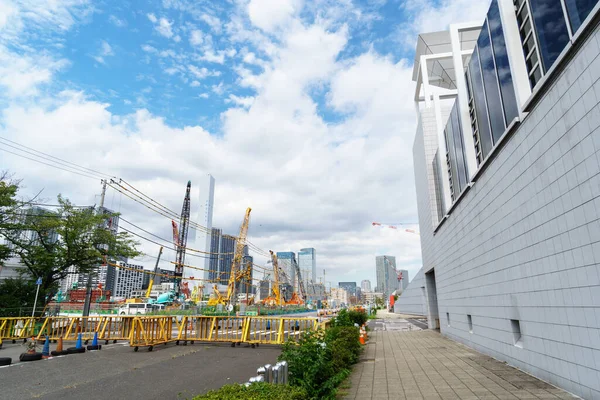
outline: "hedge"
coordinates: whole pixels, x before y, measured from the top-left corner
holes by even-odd
[[[248,387],[236,384],[223,386],[221,389],[211,391],[205,394],[194,397],[193,400],[230,400],[234,399],[255,400],[306,400],[307,396],[303,389],[298,387],[287,385],[277,385],[265,383],[254,383]]]

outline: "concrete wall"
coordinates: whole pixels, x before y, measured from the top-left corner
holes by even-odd
[[[422,316],[426,315],[424,299],[424,289],[425,285],[423,269],[421,268],[402,294],[394,304],[394,312],[398,313],[411,314]]]
[[[422,215],[421,203],[430,200],[417,184],[424,268],[425,273],[435,267],[441,333],[588,399],[600,399],[600,56],[600,34],[597,27],[555,82],[549,86],[541,99],[455,208],[434,236],[423,224],[428,217]],[[519,320],[521,339],[517,342],[515,336],[515,323]],[[402,300],[397,309],[408,310],[409,297],[405,306]],[[472,317],[473,331],[469,332],[468,315]]]

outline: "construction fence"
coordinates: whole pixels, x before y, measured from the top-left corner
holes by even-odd
[[[39,341],[47,336],[54,342],[61,338],[66,341],[75,341],[81,333],[82,340],[88,341],[93,339],[95,335],[106,343],[127,340],[136,352],[141,347],[148,347],[151,351],[153,346],[173,342],[180,344],[199,342],[215,342],[237,344],[246,343],[253,347],[262,344],[280,345],[289,340],[297,341],[305,334],[324,326],[317,318],[234,316],[103,316],[77,317],[60,316],[44,318],[22,317],[0,318],[0,339],[13,341],[35,337]]]

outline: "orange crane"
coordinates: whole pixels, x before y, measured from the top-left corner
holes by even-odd
[[[279,269],[277,261],[277,257],[274,252],[270,250],[271,259],[270,263],[273,263],[274,279],[271,292],[273,294],[261,301],[265,305],[273,306],[275,305],[280,306],[284,304],[282,300],[281,293],[279,285],[280,285],[279,280]]]

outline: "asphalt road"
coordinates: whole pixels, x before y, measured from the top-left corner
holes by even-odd
[[[277,347],[263,346],[252,348],[243,345],[233,348],[228,344],[198,344],[185,346],[159,345],[151,352],[144,350],[135,353],[126,342],[104,346],[101,351],[52,358],[36,362],[20,363],[7,367],[0,367],[0,399],[31,399],[36,398],[70,400],[88,399],[99,400],[126,398],[130,400],[165,399],[187,399],[229,383],[243,383],[256,374],[256,369],[267,363],[274,364],[281,350]],[[5,346],[0,352],[0,357],[23,350],[18,344]],[[19,346],[16,350],[11,346]]]

